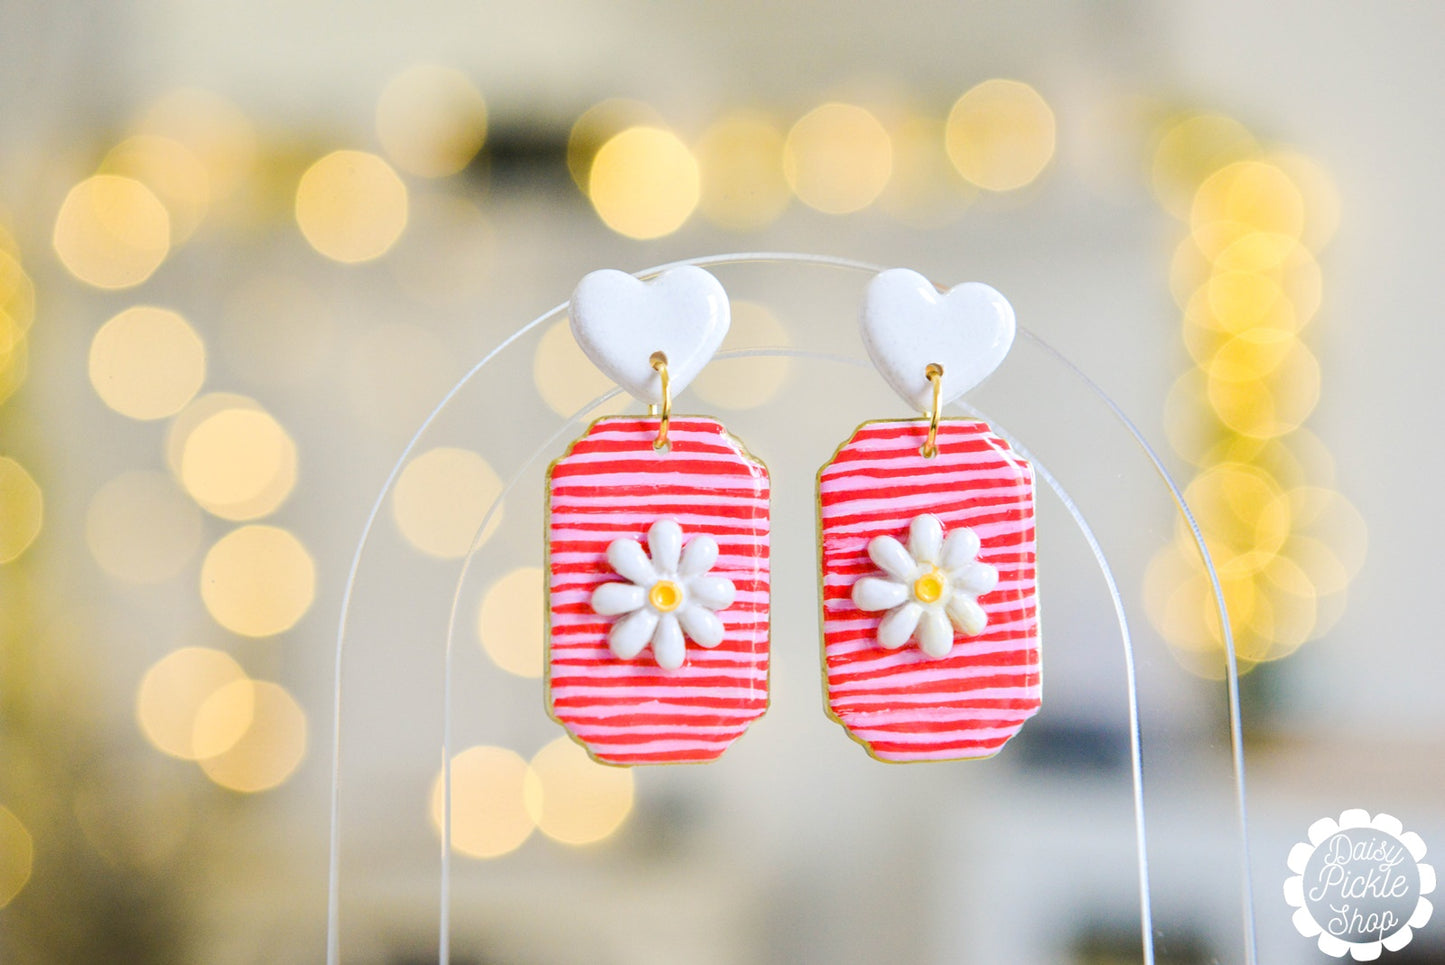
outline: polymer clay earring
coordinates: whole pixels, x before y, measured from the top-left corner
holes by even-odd
[[[891,762],[980,758],[994,755],[1041,706],[1041,681],[1035,558],[1033,468],[981,419],[942,417],[942,408],[987,377],[1002,362],[1012,344],[1016,320],[1007,299],[988,285],[966,282],[943,294],[918,272],[895,268],[877,275],[868,286],[860,318],[865,345],[879,373],[923,417],[861,424],[819,471],[817,480],[825,689],[829,714],[876,759]]]
[[[649,406],[649,415],[599,418],[548,470],[547,541],[549,600],[546,667],[548,712],[599,762],[617,765],[706,762],[719,756],[768,707],[770,479],[767,471],[715,418],[673,415],[672,401],[712,358],[730,325],[729,301],[720,283],[706,271],[692,266],[671,269],[646,282],[614,269],[584,276],[570,303],[572,333],[587,356],[624,389]]]

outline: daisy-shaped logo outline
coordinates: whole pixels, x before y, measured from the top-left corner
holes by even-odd
[[[867,554],[886,576],[863,576],[854,583],[851,594],[854,605],[866,612],[887,611],[876,631],[877,643],[888,650],[898,649],[916,635],[921,652],[935,660],[951,653],[957,631],[971,637],[983,633],[989,617],[977,600],[998,586],[998,569],[978,560],[981,539],[970,527],[959,526],[946,534],[940,519],[931,514],[920,514],[910,522],[907,548],[891,535],[878,535],[868,542]]]
[[[1380,958],[1383,950],[1399,951],[1412,940],[1414,931],[1424,926],[1433,915],[1433,905],[1426,896],[1435,892],[1437,881],[1433,865],[1423,862],[1427,849],[1423,839],[1413,831],[1406,832],[1401,820],[1382,812],[1372,817],[1365,809],[1349,809],[1342,812],[1338,820],[1328,817],[1320,819],[1309,827],[1306,841],[1295,843],[1287,858],[1287,867],[1294,874],[1283,883],[1284,900],[1295,910],[1291,920],[1296,930],[1305,938],[1315,938],[1320,952],[1341,959],[1348,953],[1355,961],[1372,961]],[[1304,875],[1317,849],[1341,832],[1365,827],[1393,839],[1407,850],[1415,863],[1419,879],[1418,900],[1410,917],[1393,932],[1374,941],[1354,942],[1340,938],[1314,916],[1306,900]]]
[[[686,660],[686,638],[707,650],[720,645],[727,631],[718,613],[731,607],[735,597],[735,585],[725,577],[709,575],[720,552],[715,538],[700,532],[684,542],[682,527],[673,519],[662,518],[653,523],[647,533],[648,551],[636,539],[620,538],[609,544],[606,555],[609,565],[625,582],[605,582],[594,589],[590,606],[600,616],[619,617],[608,633],[608,648],[617,659],[634,660],[650,644],[656,664],[667,671],[680,668]]]

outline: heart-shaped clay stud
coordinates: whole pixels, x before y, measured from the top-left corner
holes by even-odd
[[[941,294],[929,280],[915,271],[899,268],[881,272],[868,285],[861,313],[862,338],[876,368],[899,394],[923,413],[932,410],[933,387],[926,373],[930,364],[942,365],[940,404],[947,404],[982,382],[1001,364],[1012,344],[1016,328],[1013,308],[1001,293],[985,284],[970,281]]]
[[[596,366],[628,392],[650,406],[663,404],[661,378],[650,361],[655,351],[666,354],[670,395],[678,396],[714,356],[730,325],[730,305],[723,287],[711,273],[693,266],[682,266],[665,271],[648,282],[621,271],[606,269],[588,273],[577,286],[570,304],[571,329],[578,344]]]

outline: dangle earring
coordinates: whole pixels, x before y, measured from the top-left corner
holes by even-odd
[[[607,375],[650,408],[648,415],[599,418],[549,469],[546,529],[549,589],[546,668],[547,710],[598,762],[617,765],[705,762],[717,758],[768,707],[770,482],[767,470],[714,418],[673,415],[673,400],[712,358],[730,326],[729,301],[720,283],[707,271],[691,266],[668,270],[647,283],[615,269],[592,272],[581,280],[570,303],[571,330],[586,355]]]
[[[926,417],[861,424],[817,474],[822,623],[827,710],[875,759],[891,762],[980,758],[994,755],[1041,706],[1041,682],[1035,563],[1033,468],[979,419],[942,417],[941,408],[986,378],[1005,358],[1015,334],[1014,310],[1000,293],[983,283],[965,283],[941,294],[922,274],[895,268],[877,275],[868,286],[861,314],[862,336],[875,366],[894,389]]]

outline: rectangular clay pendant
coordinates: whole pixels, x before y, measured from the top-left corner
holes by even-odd
[[[665,450],[653,449],[659,426],[658,418],[616,417],[596,421],[548,471],[547,549],[550,572],[547,663],[547,711],[599,762],[619,765],[705,762],[716,758],[768,707],[770,480],[766,469],[713,419],[685,416],[671,418]],[[631,621],[621,636],[613,635],[622,621]]]
[[[939,422],[936,455],[927,458],[920,451],[928,420],[881,421],[862,424],[818,473],[823,632],[828,712],[877,759],[895,762],[989,757],[998,751],[1041,706],[1040,661],[1035,565],[1034,484],[1032,467],[980,420],[948,419]],[[934,604],[936,620],[948,592],[966,593],[971,573],[989,573],[989,579],[975,581],[984,591],[955,600],[962,623],[979,632],[969,633],[944,620],[952,639],[943,639],[937,658],[925,653],[919,637],[898,634],[898,626]],[[895,556],[920,541],[909,533],[915,520],[932,516],[934,537],[917,555],[946,558],[929,560],[898,556],[896,578],[883,571],[868,550],[873,539],[886,536]],[[876,581],[878,605],[866,611],[854,602],[855,583],[866,577]],[[955,566],[959,588],[950,588],[949,553],[969,561]],[[896,600],[895,609],[913,607],[912,613],[882,611]],[[894,623],[892,639],[883,628],[886,620]]]

